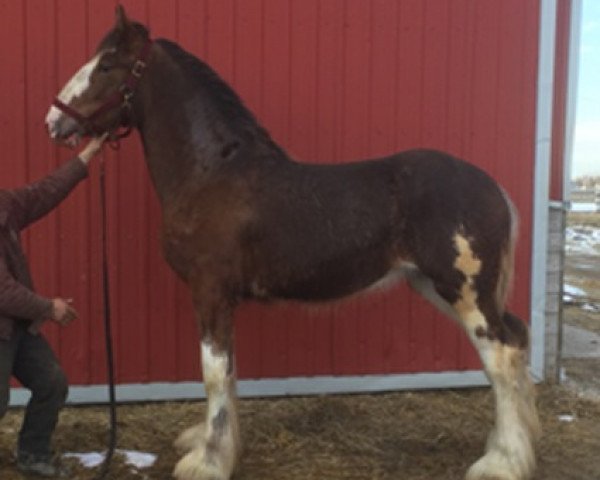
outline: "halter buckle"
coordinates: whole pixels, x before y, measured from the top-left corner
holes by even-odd
[[[123,99],[122,100],[122,107],[128,107],[132,106],[130,101],[134,94],[134,92],[131,87],[126,84],[124,84],[119,88],[119,92],[121,93]]]
[[[135,77],[139,79],[141,77],[143,69],[146,67],[146,63],[143,61],[138,59],[134,64],[131,71],[131,74]]]

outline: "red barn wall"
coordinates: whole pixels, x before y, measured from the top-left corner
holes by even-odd
[[[540,4],[536,1],[412,0],[172,0],[124,0],[129,15],[149,25],[154,36],[173,39],[214,67],[237,91],[273,135],[294,157],[311,162],[342,162],[420,146],[443,149],[477,164],[500,182],[518,206],[521,222],[512,309],[527,321],[529,313],[536,90]],[[401,285],[390,292],[315,311],[292,305],[269,308],[247,304],[237,315],[238,370],[241,378],[445,371],[480,368],[478,360],[461,331]],[[107,151],[110,259],[117,373],[119,383],[190,380],[199,378],[198,341],[188,293],[163,262],[158,247],[159,209],[142,157],[139,141],[135,135],[123,142],[119,152]],[[50,101],[60,87],[89,56],[113,19],[113,6],[102,0],[18,0],[0,2],[0,58],[4,59],[0,81],[0,115],[1,187],[11,187],[39,178],[72,154],[49,143],[42,123]],[[48,326],[45,331],[61,357],[73,384],[96,384],[105,382],[102,331],[98,166],[94,164],[90,177],[60,208],[28,230],[25,240],[39,292],[74,298],[82,318],[64,331]]]

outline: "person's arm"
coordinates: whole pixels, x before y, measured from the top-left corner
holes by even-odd
[[[14,278],[10,272],[5,262],[4,258],[0,258],[0,314],[7,317],[24,319],[33,321],[51,318],[53,310],[53,304],[51,300],[37,294],[23,285]]]
[[[60,298],[49,299],[37,294],[14,279],[8,268],[4,259],[0,257],[0,314],[7,317],[33,321],[28,331],[33,334],[37,334],[44,321],[51,318],[62,326],[66,326],[78,316],[76,310],[70,305],[71,301]]]
[[[61,166],[52,173],[41,180],[20,188],[10,191],[13,205],[12,214],[17,228],[22,229],[48,213],[58,205],[88,173],[88,164],[91,159],[100,149],[107,135],[97,138],[93,138],[79,154],[79,155]]]

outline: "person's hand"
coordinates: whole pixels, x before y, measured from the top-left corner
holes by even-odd
[[[71,305],[72,301],[71,299],[66,300],[61,298],[54,298],[52,301],[52,305],[51,318],[62,326],[66,326],[79,316],[76,311]]]
[[[83,162],[87,165],[92,158],[100,151],[102,146],[104,142],[108,136],[108,132],[107,132],[98,137],[93,137],[88,143],[81,151],[78,156]]]

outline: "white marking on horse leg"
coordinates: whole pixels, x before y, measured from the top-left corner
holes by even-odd
[[[220,464],[207,457],[207,452],[205,448],[198,448],[193,450],[183,457],[177,464],[172,475],[178,480],[229,480],[230,477],[224,474]]]
[[[204,421],[200,423],[192,426],[182,432],[174,443],[176,450],[182,454],[183,454],[195,449],[202,448],[205,446],[206,432],[206,425]]]
[[[527,358],[526,351],[477,334],[477,328],[487,332],[487,323],[483,314],[473,305],[471,311],[463,309],[460,316],[472,342],[477,349],[493,389],[496,406],[496,420],[495,425],[488,438],[485,455],[472,465],[466,476],[466,480],[525,480],[531,478],[535,467],[534,444],[539,432],[539,423],[535,406],[533,387],[527,369]]]
[[[215,354],[211,345],[203,342],[202,349],[204,384],[207,390],[208,403],[207,416],[207,448],[216,448],[222,460],[224,471],[231,473],[235,465],[239,448],[239,438],[235,384],[236,380],[233,365],[229,364],[234,360],[226,353],[219,353]]]
[[[464,327],[473,341],[474,339],[474,333],[478,327],[484,327],[487,331],[487,324],[481,312],[476,308],[477,294],[474,284],[474,277],[480,273],[481,269],[482,261],[475,256],[471,248],[469,240],[459,233],[455,233],[454,241],[458,254],[454,263],[454,267],[465,275],[465,280],[459,293],[459,299],[453,306],[459,316]]]
[[[101,54],[99,53],[77,71],[75,75],[70,79],[57,96],[60,101],[67,105],[75,98],[79,96],[86,91],[89,86],[91,74],[99,61]],[[45,121],[52,136],[56,135],[53,125],[59,120],[63,112],[54,106],[51,106],[47,114]]]
[[[525,480],[531,478],[535,467],[534,443],[539,433],[539,421],[534,401],[533,385],[528,374],[526,352],[515,347],[504,345],[497,341],[486,340],[481,341],[482,346],[480,350],[496,399],[496,425],[489,437],[485,455],[472,465],[467,474],[467,480],[477,480],[491,478],[505,480]]]
[[[533,386],[528,374],[526,351],[499,342],[477,334],[477,328],[487,332],[487,323],[483,314],[475,307],[470,311],[462,311],[461,317],[472,341],[477,349],[493,389],[496,405],[496,420],[495,425],[488,438],[485,455],[472,465],[467,473],[466,480],[525,480],[530,478],[535,468],[534,443],[539,433],[539,424],[534,399]]]
[[[239,440],[235,394],[235,378],[228,354],[223,352],[215,352],[213,345],[207,342],[202,342],[201,347],[203,372],[208,404],[206,422],[204,430],[204,438],[194,445],[194,449],[181,459],[174,470],[174,477],[180,480],[228,480],[234,469],[239,449]],[[197,441],[195,432],[192,436]]]
[[[499,340],[490,338],[488,321],[478,305],[478,293],[475,288],[474,277],[481,272],[482,261],[473,254],[469,241],[463,235],[455,234],[454,241],[458,254],[454,264],[455,268],[464,274],[465,280],[459,292],[459,298],[453,305],[462,324],[479,354],[494,391],[496,403],[496,424],[489,436],[486,448],[486,454],[471,466],[466,476],[467,480],[526,480],[532,476],[535,465],[533,444],[539,431],[539,423],[534,402],[533,387],[527,371],[526,351],[515,347],[503,344]]]

